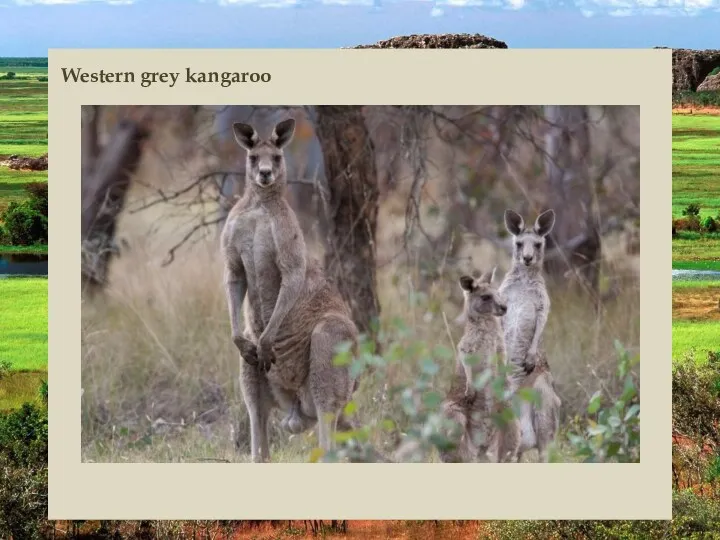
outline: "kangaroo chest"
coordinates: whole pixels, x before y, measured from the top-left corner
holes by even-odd
[[[549,310],[549,299],[543,283],[529,281],[518,279],[519,280],[506,282],[500,290],[506,301],[508,309],[503,321],[506,345],[511,356],[520,355],[529,346],[533,336],[539,314]]]
[[[248,285],[247,296],[247,302],[255,326],[261,326],[255,331],[262,331],[267,324],[274,309],[277,299],[281,282],[280,273],[276,263],[276,247],[272,230],[272,218],[265,209],[259,207],[246,210],[236,220],[236,235],[233,243],[244,268]]]

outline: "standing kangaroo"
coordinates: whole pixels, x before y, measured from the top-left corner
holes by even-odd
[[[492,416],[501,404],[497,403],[490,382],[479,392],[473,387],[474,377],[487,369],[496,376],[498,363],[505,364],[505,351],[502,328],[500,321],[507,311],[507,307],[494,284],[495,269],[474,280],[471,276],[462,276],[459,281],[465,297],[464,305],[465,331],[457,347],[456,372],[449,393],[443,405],[444,414],[461,426],[463,430],[458,449],[441,453],[441,460],[446,462],[457,461],[476,461],[483,451],[487,459],[492,462],[517,461],[520,442],[520,425],[516,418],[501,427],[494,424]],[[475,356],[479,361],[474,367],[468,361],[469,356]]]
[[[233,125],[235,139],[247,152],[245,193],[230,211],[221,236],[221,247],[225,263],[225,286],[233,340],[243,359],[240,365],[240,383],[250,422],[252,458],[254,462],[269,461],[269,419],[272,409],[279,408],[287,413],[281,424],[288,431],[299,434],[318,423],[319,446],[326,451],[332,449],[338,421],[356,386],[347,366],[333,366],[336,345],[348,341],[356,345],[358,333],[349,309],[334,286],[329,283],[319,262],[307,254],[304,238],[295,214],[286,199],[287,174],[283,150],[292,139],[296,121],[289,119],[277,124],[268,140],[261,140],[252,126],[240,122]],[[240,327],[240,309],[244,302],[244,332]]]
[[[513,367],[512,388],[527,387],[536,390],[540,398],[540,405],[522,404],[520,419],[522,432],[521,453],[537,447],[541,461],[548,461],[548,445],[555,439],[559,425],[559,409],[561,402],[554,389],[553,379],[544,352],[540,352],[543,332],[548,319],[550,302],[542,272],[546,236],[551,232],[555,222],[554,210],[547,210],[538,216],[532,229],[526,228],[523,218],[513,210],[506,210],[504,218],[506,228],[513,238],[512,264],[500,287],[500,293],[507,300],[508,310],[503,320],[505,344],[509,361]]]

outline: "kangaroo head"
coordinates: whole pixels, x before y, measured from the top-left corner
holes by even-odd
[[[507,306],[494,283],[495,269],[490,272],[487,272],[478,278],[465,275],[460,278],[459,282],[465,297],[465,313],[468,320],[473,321],[484,315],[490,314],[499,317],[503,316],[507,311]]]
[[[249,183],[262,190],[277,185],[284,185],[286,181],[286,168],[283,149],[292,140],[295,126],[295,120],[291,118],[277,124],[268,140],[260,140],[257,132],[252,125],[241,123],[233,123],[233,129],[235,138],[238,144],[247,151],[246,172]]]
[[[517,213],[509,209],[505,211],[504,219],[506,228],[513,237],[513,263],[528,266],[542,266],[545,248],[546,236],[552,231],[555,221],[555,214],[552,209],[545,211],[538,216],[532,228],[526,228],[523,218]]]

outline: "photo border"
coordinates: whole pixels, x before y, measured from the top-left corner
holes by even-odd
[[[97,49],[50,49],[49,54],[50,231],[49,324],[49,519],[630,519],[671,519],[671,274],[671,245],[667,222],[671,214],[671,51],[667,49],[520,50],[397,50]],[[81,442],[80,117],[80,105],[206,105],[239,103],[262,105],[314,104],[561,105],[640,105],[641,145],[641,346],[647,360],[640,365],[643,410],[652,412],[641,428],[641,462],[637,464],[520,463],[514,464],[220,464],[105,464],[81,462]],[[230,71],[271,72],[270,83],[231,85],[177,83],[173,89],[164,85],[64,83],[61,67],[114,71]]]

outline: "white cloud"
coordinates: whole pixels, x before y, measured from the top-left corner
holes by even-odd
[[[586,17],[601,16],[626,17],[636,15],[680,16],[685,15],[697,15],[711,11],[720,12],[720,0],[196,0],[200,2],[213,2],[223,6],[253,6],[277,8],[319,4],[332,5],[371,6],[379,8],[385,3],[416,2],[427,5],[431,16],[436,17],[445,14],[448,8],[467,7],[483,7],[491,9],[530,10],[538,8],[555,9],[575,8]],[[102,2],[109,4],[132,4],[137,0],[13,0],[15,5],[54,5]]]
[[[14,0],[15,4],[23,6],[36,5],[66,5],[95,2],[100,2],[112,5],[128,5],[133,4],[135,0]]]

